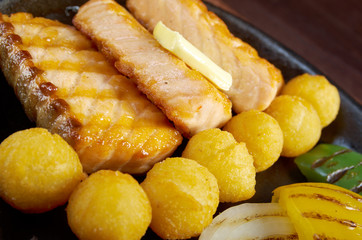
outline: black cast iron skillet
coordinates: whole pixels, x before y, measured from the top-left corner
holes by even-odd
[[[38,240],[77,239],[73,234],[68,226],[64,206],[43,214],[24,214],[12,208],[0,199],[0,240],[14,240],[21,239]],[[247,42],[257,49],[260,55],[270,61],[281,70],[286,81],[293,77],[306,72],[312,74],[323,74],[300,57],[248,23],[218,8],[208,4],[209,9],[223,19],[233,34]],[[336,120],[323,130],[320,142],[327,143],[332,143],[348,147],[362,153],[362,115],[361,106],[353,100],[344,92],[340,89],[341,103],[341,108]],[[64,23],[71,24],[71,20],[75,13],[76,6],[83,4],[86,0],[1,0],[0,5],[0,11],[4,14],[8,14],[22,11],[49,18],[58,20]],[[256,195],[247,202],[269,202],[272,195],[272,190],[281,185],[306,181],[299,171],[291,158],[281,158],[267,171],[257,174]],[[0,142],[14,132],[35,126],[27,118],[12,89],[8,85],[2,73],[0,73],[0,111],[1,115],[0,136]],[[143,239],[159,239],[150,229]],[[218,211],[221,211],[234,204],[220,204]],[[126,1],[119,1],[123,6]],[[329,79],[332,83],[334,79]]]

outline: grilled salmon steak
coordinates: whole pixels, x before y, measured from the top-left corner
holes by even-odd
[[[147,28],[152,31],[158,21],[162,21],[169,28],[180,33],[189,41],[217,64],[232,75],[233,83],[229,91],[225,91],[231,100],[233,105],[233,110],[237,113],[252,109],[263,110],[269,106],[283,84],[283,79],[280,70],[264,59],[259,57],[257,52],[253,47],[232,35],[223,21],[213,13],[208,11],[205,5],[199,0],[127,0],[127,6],[131,13]]]
[[[99,48],[114,64],[119,71],[134,81],[138,87],[153,103],[157,105],[182,133],[185,137],[189,137],[202,130],[222,126],[231,118],[231,103],[225,94],[220,91],[198,72],[187,67],[185,63],[163,48],[154,38],[128,11],[113,0],[91,0],[81,6],[73,21],[74,25],[93,40]]]
[[[74,28],[55,21],[43,18],[33,18],[32,14],[18,13],[10,16],[0,15],[0,43],[1,65],[4,74],[9,84],[14,88],[15,92],[22,104],[28,117],[35,122],[37,126],[47,128],[50,132],[59,134],[75,149],[79,156],[85,171],[90,173],[100,169],[111,169],[131,173],[143,173],[152,167],[155,162],[159,161],[172,154],[182,140],[181,134],[173,127],[164,114],[145,97],[129,79],[121,75],[92,45],[91,41]]]

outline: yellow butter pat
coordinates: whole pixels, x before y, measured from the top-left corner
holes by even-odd
[[[153,34],[157,41],[165,48],[171,52],[182,60],[193,69],[199,72],[213,83],[218,88],[226,91],[229,90],[232,84],[232,76],[227,72],[221,68],[205,55],[198,49],[185,39],[182,35],[177,32],[170,29],[166,26],[160,21],[159,21],[154,29]]]

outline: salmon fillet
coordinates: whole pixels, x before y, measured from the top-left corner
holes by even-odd
[[[127,6],[130,11],[148,30],[152,31],[158,21],[161,21],[167,26],[173,30],[179,32],[189,41],[217,64],[232,75],[233,79],[233,83],[231,89],[225,92],[231,100],[233,105],[233,110],[237,113],[252,109],[263,110],[268,107],[271,102],[277,94],[284,82],[280,70],[264,59],[259,57],[257,52],[253,47],[232,35],[223,21],[214,14],[208,11],[205,5],[199,0],[127,0]]]
[[[124,8],[112,0],[92,0],[81,6],[73,21],[74,25],[93,40],[99,48],[115,65],[120,72],[136,82],[138,87],[153,103],[157,105],[182,133],[186,137],[190,137],[196,133],[205,129],[223,126],[231,117],[231,103],[227,97],[198,72],[187,67],[185,63],[163,48],[145,28]]]
[[[92,45],[91,41],[74,28],[55,21],[42,18],[33,18],[32,14],[18,13],[10,16],[0,15],[0,47],[1,67],[8,82],[14,89],[17,96],[21,102],[27,115],[37,126],[47,128],[50,132],[59,134],[76,150],[85,171],[90,173],[100,169],[111,169],[131,173],[143,173],[151,168],[154,163],[172,154],[182,140],[181,134],[175,129],[162,112],[147,99],[128,78],[121,75]]]

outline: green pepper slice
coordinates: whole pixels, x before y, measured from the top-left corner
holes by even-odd
[[[322,182],[331,183],[353,191],[362,195],[362,154],[341,146],[330,144],[319,144],[312,150],[295,158],[295,162],[302,173],[310,182]]]

